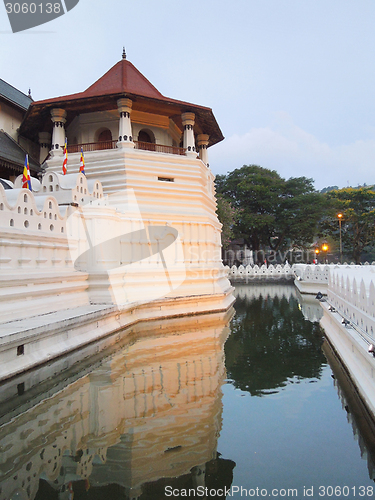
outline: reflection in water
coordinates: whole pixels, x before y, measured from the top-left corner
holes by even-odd
[[[20,395],[24,400],[20,408],[19,397],[12,392],[10,384],[4,385],[3,400],[8,410],[0,430],[0,499],[24,498],[51,499],[88,498],[147,498],[148,485],[167,478],[197,485],[218,481],[230,487],[233,462],[219,458],[216,451],[217,439],[221,426],[221,387],[225,374],[223,348],[228,332],[229,314],[218,314],[143,324],[129,331],[126,344],[109,350],[93,370],[80,376],[76,369],[64,387],[58,377],[50,384],[41,381],[44,393],[42,398],[36,391],[37,384],[30,389],[31,401],[25,399],[27,391]],[[34,372],[31,378],[38,380],[38,373]],[[220,471],[220,476],[215,475],[215,470]]]
[[[202,486],[213,489],[235,486],[272,488],[299,487],[333,483],[350,486],[367,484],[359,454],[346,421],[350,423],[368,467],[370,477],[374,478],[375,434],[373,422],[323,337],[319,324],[306,320],[306,308],[293,286],[237,286],[236,316],[232,319],[230,337],[228,324],[234,312],[144,323],[102,340],[99,353],[97,343],[0,386],[0,500],[80,500],[119,499],[164,500],[166,486],[182,490]],[[345,415],[339,407],[333,384],[341,400]],[[310,303],[309,314],[316,315],[315,303]]]
[[[348,421],[352,427],[353,434],[359,445],[361,457],[367,461],[369,477],[375,481],[375,428],[373,419],[354,386],[345,369],[337,357],[329,343],[326,340],[323,345],[323,350],[328,360],[333,373],[334,386],[341,401],[343,410],[346,412]]]
[[[277,392],[278,388],[283,387],[293,379],[312,378],[319,378],[325,361],[321,348],[323,333],[319,324],[306,321],[299,307],[294,286],[279,286],[275,285],[270,287],[265,286],[261,287],[239,286],[236,290],[237,299],[236,304],[236,315],[232,322],[231,334],[225,346],[226,360],[226,365],[228,376],[236,387],[253,395],[262,395],[271,392]]]
[[[316,295],[306,294],[301,294],[297,288],[296,290],[296,296],[299,302],[301,310],[303,314],[305,319],[311,322],[319,322],[323,315],[323,310],[318,299],[316,299]]]
[[[289,286],[236,287],[236,316],[232,319],[231,332],[225,346],[227,374],[230,380],[224,391],[223,427],[218,446],[219,451],[237,461],[232,484],[240,484],[247,488],[262,487],[266,488],[295,487],[302,498],[304,485],[314,486],[315,498],[319,497],[319,485],[349,485],[352,493],[365,485],[373,493],[371,479],[375,479],[375,428],[373,416],[369,413],[350,380],[347,373],[332,351],[318,323],[308,321],[306,316],[319,319],[320,313],[313,299],[309,301]],[[368,474],[364,468],[360,456],[367,461]],[[342,409],[338,406],[336,392],[341,400]],[[359,446],[360,454],[353,439],[353,435]]]

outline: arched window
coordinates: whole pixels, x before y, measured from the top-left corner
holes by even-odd
[[[103,129],[98,136],[98,149],[100,150],[107,149],[111,149],[112,147],[112,134],[110,130],[108,129]]]
[[[144,130],[142,130],[139,132],[138,139],[140,142],[152,143],[153,142],[149,133]]]
[[[139,132],[138,137],[139,148],[144,150],[155,151],[155,139],[151,131],[147,131],[143,129]]]

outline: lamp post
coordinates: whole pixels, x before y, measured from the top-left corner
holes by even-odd
[[[343,259],[342,252],[342,238],[341,225],[343,214],[341,213],[337,214],[337,215],[339,222],[339,226],[340,244],[340,262],[341,264]]]

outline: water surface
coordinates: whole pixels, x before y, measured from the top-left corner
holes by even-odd
[[[233,499],[254,496],[285,497],[304,498],[367,498],[371,496],[374,473],[375,440],[374,426],[341,366],[330,349],[318,324],[320,310],[318,302],[304,300],[292,286],[249,286],[237,286],[236,312],[152,322],[133,327],[32,372],[9,381],[0,386],[0,500],[27,499],[111,499],[115,500],[175,498],[194,488],[208,488],[209,498],[227,489]],[[243,487],[242,497],[235,489]]]

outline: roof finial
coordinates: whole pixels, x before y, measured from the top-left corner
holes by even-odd
[[[125,47],[123,47],[122,59],[126,59],[126,56]]]
[[[29,88],[28,92],[28,96],[31,100],[32,99],[31,90],[31,88]]]

